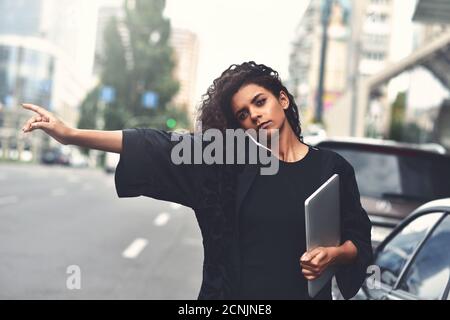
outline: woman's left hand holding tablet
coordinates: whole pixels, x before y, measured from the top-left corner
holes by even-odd
[[[302,269],[302,272],[307,280],[314,280],[320,277],[321,274],[330,266],[334,264],[338,255],[338,247],[318,247],[304,254],[300,259],[300,265]]]

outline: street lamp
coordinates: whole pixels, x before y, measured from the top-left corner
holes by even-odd
[[[325,77],[326,57],[327,53],[328,41],[328,29],[331,12],[332,0],[322,0],[321,16],[322,28],[322,34],[321,53],[320,58],[319,79],[317,97],[317,101],[315,121],[320,123],[322,122],[323,106],[324,85]]]

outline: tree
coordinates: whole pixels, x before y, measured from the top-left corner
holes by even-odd
[[[166,0],[126,0],[124,4],[124,18],[112,17],[104,31],[104,54],[101,64],[100,86],[88,94],[81,107],[80,125],[94,125],[90,117],[95,114],[104,118],[104,127],[97,129],[114,130],[120,130],[132,123],[135,118],[145,119],[149,121],[139,124],[167,130],[167,118],[175,113],[168,104],[179,89],[179,84],[173,77],[173,69],[175,65],[173,57],[173,50],[169,45],[169,40],[171,29],[170,21],[162,15]],[[95,109],[92,105],[96,99],[98,103],[101,90],[105,86],[113,88],[115,93],[114,100],[106,104],[97,104]],[[149,109],[142,106],[142,95],[147,92],[157,93],[158,101],[156,108]],[[184,123],[183,115],[175,112],[180,119],[179,123]]]
[[[397,95],[397,96],[395,101],[392,106],[391,113],[391,119],[389,135],[389,139],[400,141],[402,141],[402,133],[405,121],[406,107],[406,95],[403,91]]]
[[[96,87],[88,93],[84,100],[80,106],[80,116],[78,122],[78,128],[83,129],[90,129],[97,128],[96,120],[98,116],[98,103],[99,89],[100,88]],[[85,154],[89,154],[89,149],[85,148],[79,148]]]

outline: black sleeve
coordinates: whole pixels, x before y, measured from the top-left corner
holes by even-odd
[[[336,274],[337,283],[342,294],[345,299],[350,299],[359,291],[367,275],[367,267],[372,263],[373,255],[371,243],[371,223],[366,212],[361,205],[359,192],[353,167],[343,158],[339,156],[339,159],[336,171],[340,176],[341,222],[341,242],[343,243],[349,240],[357,247],[357,258],[353,264],[340,266]]]
[[[122,152],[115,173],[115,180],[116,190],[119,197],[127,197],[146,196],[161,200],[175,202],[193,208],[195,208],[201,195],[200,188],[204,172],[202,165],[186,164],[174,164],[171,158],[172,147],[178,142],[171,139],[172,135],[178,135],[178,139],[183,137],[189,139],[193,142],[195,138],[190,134],[181,134],[152,129],[125,129],[123,131]]]

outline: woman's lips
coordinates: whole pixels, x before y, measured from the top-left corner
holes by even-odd
[[[259,129],[267,129],[272,123],[272,121],[268,121],[260,125]]]

